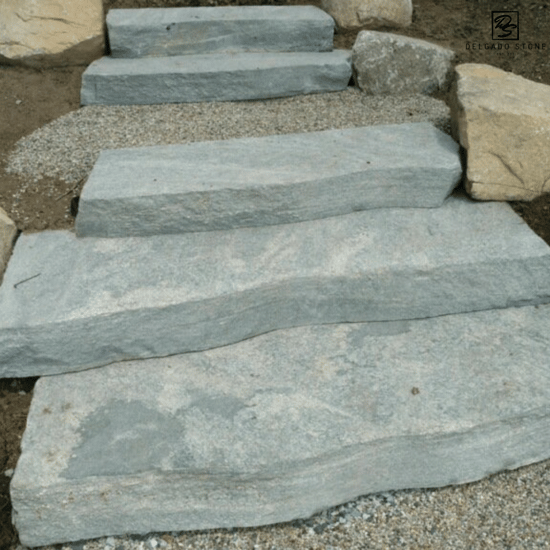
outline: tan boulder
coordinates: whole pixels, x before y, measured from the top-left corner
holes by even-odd
[[[373,28],[383,26],[402,27],[406,27],[411,24],[413,11],[412,0],[321,0],[321,8],[333,17],[340,28],[354,28],[364,26],[369,26]]]
[[[0,207],[0,283],[2,280],[3,274],[7,265],[8,260],[11,254],[13,244],[17,231],[15,224],[8,216],[6,212]]]
[[[467,162],[466,179],[466,190],[473,198],[481,200],[531,200],[550,190],[550,86],[534,82],[491,66],[480,64],[463,64],[456,67],[456,78],[451,95],[451,113],[454,138],[466,149]]]
[[[105,47],[104,16],[102,0],[0,0],[0,63],[23,65],[37,68],[74,65],[86,65],[103,55]]]

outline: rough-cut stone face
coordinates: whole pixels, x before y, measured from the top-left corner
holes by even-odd
[[[453,132],[456,138],[467,151],[467,174],[466,189],[473,198],[481,200],[531,200],[546,192],[550,192],[550,86],[533,82],[514,74],[484,64],[464,64],[456,67],[457,76],[452,93],[452,110]]]
[[[406,27],[411,24],[413,11],[412,0],[321,0],[321,7],[333,17],[340,28],[351,28],[368,25],[377,26],[385,26]]]
[[[75,231],[79,237],[121,237],[217,230],[291,223],[340,215],[356,211],[392,207],[439,207],[463,175],[457,142],[428,123],[412,123],[274,136],[102,151],[81,195]]]
[[[37,68],[72,65],[85,65],[103,55],[105,45],[103,7],[101,0],[7,0],[1,0],[0,5],[0,62],[25,65]]]
[[[0,284],[12,249],[13,242],[17,231],[14,222],[10,219],[5,211],[0,207]]]
[[[210,351],[135,362],[129,361],[76,374],[41,377],[35,388],[20,458],[10,487],[15,521],[22,545],[32,547],[110,535],[257,525],[294,520],[367,493],[415,487],[434,487],[470,482],[496,472],[544,460],[550,456],[550,402],[548,338],[550,331],[550,307],[514,308],[401,322],[309,326],[275,332]]]
[[[101,104],[108,105],[150,104],[217,101],[235,101],[287,97],[303,94],[339,91],[346,89],[352,74],[351,53],[347,50],[335,50],[331,52],[263,52],[227,54],[206,54],[126,59],[104,57],[91,64],[84,73],[82,78],[81,101],[83,105]]]
[[[358,36],[353,49],[352,60],[357,84],[363,91],[373,94],[430,93],[447,86],[451,72],[451,62],[455,55],[454,51],[447,49],[425,41],[394,34],[374,31],[361,31]]]

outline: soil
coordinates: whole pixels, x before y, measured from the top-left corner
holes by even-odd
[[[406,29],[383,28],[378,30],[402,34],[427,40],[452,49],[457,53],[456,63],[483,63],[492,65],[535,81],[550,85],[550,63],[549,56],[550,2],[522,0],[504,0],[497,6],[490,0],[413,0],[414,9],[412,25]],[[71,204],[80,190],[63,181],[46,178],[38,186],[32,181],[4,173],[7,156],[17,141],[34,130],[79,107],[80,80],[85,67],[39,70],[0,66],[0,205],[14,221],[20,231],[31,232],[72,227],[74,219],[71,213]],[[0,548],[14,548],[18,541],[11,524],[11,507],[9,497],[9,478],[2,473],[15,467],[20,451],[20,443],[36,378],[0,380]],[[321,1],[269,0],[104,0],[105,9],[117,8],[234,5],[274,5],[313,4],[319,6]],[[491,35],[491,10],[519,11],[520,41],[511,43],[509,50],[485,49],[485,44],[494,44]],[[550,244],[550,193],[528,203],[512,203],[513,207],[537,234]],[[351,48],[360,29],[336,33],[335,44],[337,48]],[[545,44],[545,50],[535,50],[537,45]],[[447,101],[446,92],[437,96]]]

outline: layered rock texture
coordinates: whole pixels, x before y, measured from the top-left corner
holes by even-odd
[[[473,198],[481,200],[531,200],[550,190],[550,86],[534,82],[491,66],[479,64],[463,64],[456,67],[456,82],[453,88],[452,117],[454,124],[453,132],[455,137],[466,150],[467,157],[466,188]]]
[[[69,1],[57,0],[9,0],[0,2],[0,62],[11,64],[24,65],[37,68],[73,65],[86,65],[103,55],[105,47],[103,0],[73,0]]]

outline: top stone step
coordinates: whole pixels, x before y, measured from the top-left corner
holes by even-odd
[[[313,6],[278,7],[274,6],[245,6],[237,7],[116,9],[108,11],[107,22],[112,57],[127,58],[234,52],[288,52],[331,51],[333,47],[334,21],[327,13]]]

